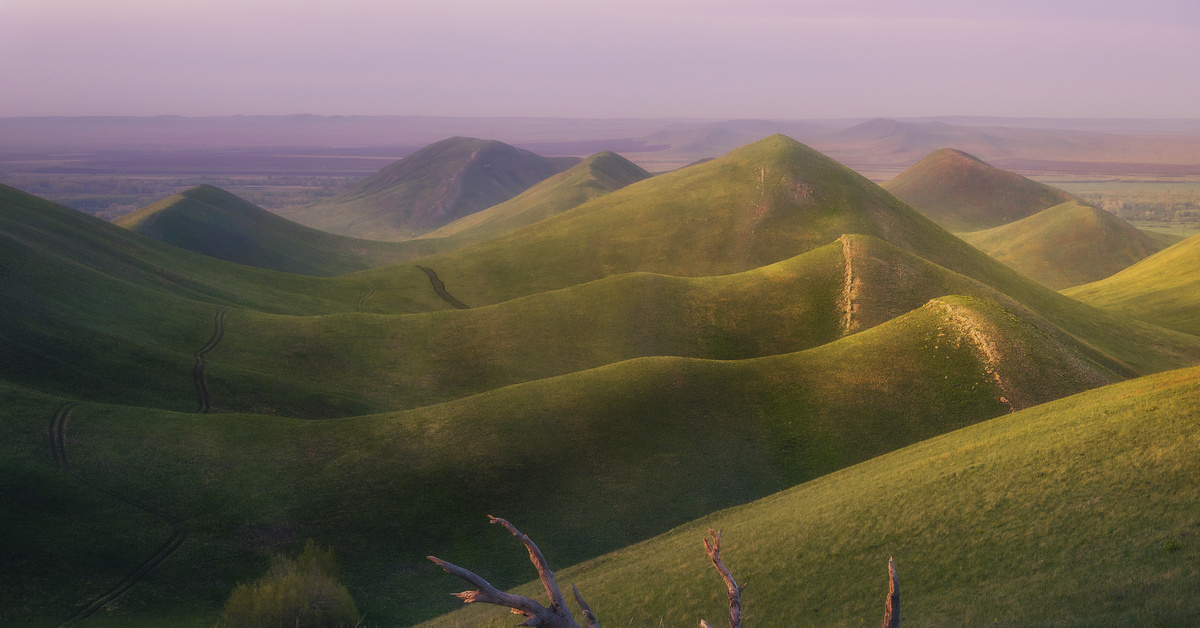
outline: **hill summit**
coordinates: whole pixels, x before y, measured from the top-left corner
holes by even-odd
[[[453,137],[430,145],[382,169],[350,189],[328,200],[312,205],[284,210],[280,213],[303,224],[329,232],[358,237],[385,240],[401,240],[417,236],[465,216],[508,200],[537,183],[561,171],[568,163],[543,157],[498,141],[461,137]]]
[[[943,148],[932,153],[882,186],[894,195],[950,231],[963,232],[987,229],[1012,222],[1074,199],[1068,192],[1029,179],[1018,174],[997,168],[969,154],[955,149]]]
[[[225,190],[209,185],[200,185],[152,204],[133,213],[118,218],[114,223],[153,239],[196,252],[241,264],[299,274],[327,276],[347,273],[405,260],[405,251],[396,243],[365,240],[336,235],[301,225],[274,214]]]

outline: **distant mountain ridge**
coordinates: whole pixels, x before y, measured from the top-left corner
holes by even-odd
[[[332,199],[308,206],[279,210],[281,215],[311,227],[343,235],[382,240],[403,240],[420,235],[463,217],[513,198],[533,185],[577,163],[575,158],[550,159],[494,140],[454,137],[430,145],[388,166]]]

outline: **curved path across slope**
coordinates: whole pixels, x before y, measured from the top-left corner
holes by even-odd
[[[86,478],[71,466],[67,457],[65,442],[65,434],[68,420],[73,410],[81,404],[71,403],[63,406],[54,414],[50,427],[50,437],[53,456],[59,467],[79,481],[114,498],[157,517],[170,526],[173,531],[172,537],[149,558],[140,564],[128,575],[69,619],[61,624],[59,628],[65,628],[77,625],[118,598],[144,578],[151,571],[177,550],[188,537],[188,529],[179,519],[117,492],[102,486]]]
[[[223,338],[225,327],[225,317],[230,307],[221,307],[215,315],[214,324],[214,331],[208,342],[200,349],[194,353],[195,361],[193,369],[193,379],[197,394],[198,406],[196,413],[207,413],[211,406],[209,393],[205,376],[206,362],[205,355],[217,347]]]
[[[357,305],[357,311],[364,314],[367,301],[376,294],[376,288],[374,284],[367,281],[368,291],[359,301]]]
[[[434,290],[438,296],[451,305],[459,309],[469,309],[469,307],[449,294],[446,289],[444,284],[433,270],[427,267],[417,265],[416,267],[424,272],[429,278]]]

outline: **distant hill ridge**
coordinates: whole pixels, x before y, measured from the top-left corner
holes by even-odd
[[[983,230],[1019,220],[1048,208],[1075,199],[1070,193],[993,166],[960,150],[944,148],[934,152],[882,186],[891,193],[950,231],[961,232]]]
[[[281,214],[305,225],[338,234],[382,240],[403,240],[423,234],[462,217],[511,199],[533,185],[577,163],[576,159],[549,159],[495,140],[454,137],[430,145],[382,169],[350,189],[328,200],[312,205],[281,210]]]

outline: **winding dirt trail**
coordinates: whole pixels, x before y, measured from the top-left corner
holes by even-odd
[[[193,369],[193,379],[197,394],[198,406],[196,413],[207,413],[212,405],[205,376],[206,362],[205,355],[217,347],[223,338],[225,327],[225,318],[230,308],[223,307],[217,310],[214,321],[214,333],[203,347],[194,353],[195,361]]]
[[[376,294],[376,288],[373,283],[367,281],[368,291],[358,302],[356,310],[360,313],[365,313],[365,305],[368,300]]]
[[[436,273],[432,269],[418,265],[416,267],[424,272],[429,278],[435,292],[445,301],[451,305],[459,309],[469,309],[469,307],[448,293],[443,282],[438,277]]]
[[[140,564],[128,575],[69,619],[61,624],[58,628],[66,628],[77,625],[91,616],[118,598],[143,579],[156,567],[179,548],[188,537],[188,529],[179,519],[169,514],[158,510],[127,496],[97,484],[82,475],[70,465],[66,452],[65,433],[71,413],[81,404],[71,403],[60,407],[53,416],[50,427],[50,437],[53,455],[56,463],[67,473],[84,484],[136,508],[155,516],[170,526],[173,531],[172,537],[155,552],[150,558]]]

